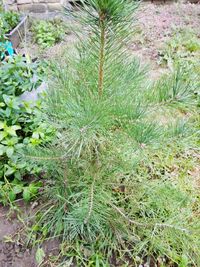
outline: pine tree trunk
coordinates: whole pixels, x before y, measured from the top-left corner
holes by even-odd
[[[98,86],[98,91],[99,97],[101,97],[103,93],[104,76],[104,67],[105,51],[105,28],[103,16],[100,16],[100,26],[101,30],[100,39],[100,50],[99,65],[99,69]]]

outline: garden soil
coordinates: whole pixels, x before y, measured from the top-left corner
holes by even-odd
[[[0,267],[37,267],[39,266],[36,261],[36,248],[30,248],[25,241],[27,240],[25,228],[28,222],[27,221],[33,211],[32,205],[26,205],[22,203],[19,203],[18,206],[20,210],[20,215],[22,220],[17,219],[17,212],[11,211],[7,208],[0,206]],[[56,265],[52,265],[49,261],[50,256],[57,256],[59,253],[59,244],[58,240],[52,240],[47,242],[44,242],[42,248],[45,254],[45,257],[43,267],[53,267]]]
[[[16,215],[9,215],[9,209],[4,207],[0,206],[0,267],[35,267],[37,266],[35,262],[34,255],[34,251],[32,251],[26,248],[20,241],[21,237],[20,232],[22,226],[18,219],[17,220]],[[20,235],[19,240],[15,240],[18,234]],[[24,212],[25,214],[25,209]]]

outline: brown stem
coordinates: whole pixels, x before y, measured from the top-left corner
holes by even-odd
[[[105,33],[104,16],[102,15],[100,15],[100,26],[101,30],[100,41],[100,49],[99,66],[99,72],[98,87],[98,91],[99,97],[101,97],[103,93],[104,74],[104,66],[105,50]]]

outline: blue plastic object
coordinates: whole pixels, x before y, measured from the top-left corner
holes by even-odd
[[[6,53],[6,55],[10,56],[13,56],[14,54],[14,50],[11,42],[9,41],[5,41],[7,42],[2,43],[4,42],[0,42],[0,49],[2,46],[3,50],[5,50],[5,54],[4,52],[1,54],[1,58],[4,58]]]

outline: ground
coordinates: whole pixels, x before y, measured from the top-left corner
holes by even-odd
[[[198,30],[200,23],[200,4],[180,4],[176,3],[172,4],[161,4],[143,3],[140,8],[137,14],[138,19],[135,39],[129,49],[136,55],[140,57],[142,61],[148,62],[151,70],[151,74],[153,78],[157,78],[163,72],[167,71],[167,67],[161,67],[159,63],[159,52],[167,40],[172,37],[175,28],[177,28]],[[10,214],[8,208],[0,206],[0,267],[34,267],[38,266],[35,259],[36,250],[27,247],[23,240],[23,231],[24,227],[23,223],[18,220],[16,212]],[[46,256],[46,262],[44,266],[58,266],[50,262],[50,255],[58,254],[58,241],[49,241],[44,244],[44,249]],[[42,56],[45,58],[54,57],[58,54],[64,52],[62,48],[64,43],[61,43],[52,48],[45,51]],[[27,218],[34,209],[35,204],[31,203],[31,205],[20,204],[22,218]],[[28,48],[32,56],[39,55],[37,48],[30,44]],[[71,43],[73,37],[69,34],[66,38],[65,42]],[[197,178],[199,172],[198,170],[190,174]]]
[[[34,260],[34,253],[29,251],[28,249],[24,247],[18,242],[7,242],[7,238],[17,234],[21,226],[19,222],[16,217],[16,216],[9,218],[7,217],[8,213],[8,209],[6,208],[1,207],[0,212],[0,266],[3,267],[7,267],[16,266],[14,267],[36,266]]]
[[[14,209],[9,210],[8,208],[0,206],[0,267],[34,267],[38,266],[35,257],[36,253],[36,249],[30,249],[24,241],[27,237],[25,231],[24,232],[25,227],[28,227],[28,223],[27,218],[30,218],[33,211],[34,207],[37,203],[32,203],[31,205],[27,205],[20,201],[17,203],[17,207],[21,210],[20,211],[12,210]],[[58,240],[51,240],[47,242],[44,242],[43,247],[44,251],[47,256],[47,262],[45,266],[55,266],[48,264],[48,257],[59,254],[59,250],[58,249],[59,245]],[[18,219],[21,217],[22,220]]]

